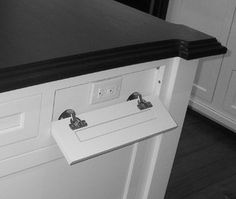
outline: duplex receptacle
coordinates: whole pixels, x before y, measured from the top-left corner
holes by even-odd
[[[120,77],[118,78],[110,79],[96,82],[92,83],[91,95],[90,102],[91,104],[98,103],[114,99],[119,97],[121,88],[122,78]]]

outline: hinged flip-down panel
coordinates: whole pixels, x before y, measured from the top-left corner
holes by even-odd
[[[70,118],[60,120],[52,122],[52,134],[63,154],[70,165],[78,162],[101,154],[126,145],[139,141],[148,137],[153,136],[173,128],[177,126],[173,119],[157,97],[151,96],[143,98],[147,101],[150,101],[153,106],[144,110],[140,110],[137,106],[137,100],[128,101],[85,113],[78,115],[79,119],[87,121],[87,126],[73,131],[69,126],[70,122]]]

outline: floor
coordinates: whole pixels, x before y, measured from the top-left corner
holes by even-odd
[[[236,199],[236,134],[222,127],[206,118],[191,110],[188,110],[184,124],[182,133],[173,167],[166,194],[165,199]]]

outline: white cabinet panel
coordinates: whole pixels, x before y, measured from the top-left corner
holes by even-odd
[[[236,2],[233,0],[224,0],[226,1],[218,0],[170,0],[170,7],[168,13],[167,20],[177,23],[186,25],[214,36],[219,39],[222,44],[226,44],[230,29],[232,21],[235,6]],[[220,70],[221,69],[222,57],[220,56],[217,58],[207,58],[200,60],[196,75],[192,92],[192,97],[197,97],[205,101],[210,103],[212,100]]]
[[[229,112],[236,116],[236,71],[233,71],[232,74],[229,85],[225,98],[224,104],[224,108]]]
[[[160,82],[163,72],[156,68],[169,63],[169,59],[142,64],[134,65],[117,69],[114,69],[77,77],[67,79],[60,81],[52,82],[7,92],[0,94],[0,107],[2,107],[0,114],[0,144],[2,141],[4,145],[0,145],[0,176],[8,175],[45,162],[56,159],[62,155],[57,147],[52,137],[50,128],[52,120],[57,120],[61,112],[68,108],[73,108],[79,113],[100,108],[117,103],[126,101],[128,97],[134,90],[140,92],[146,96],[154,92],[158,94],[161,86]],[[121,93],[119,98],[96,104],[90,104],[89,100],[91,96],[91,86],[93,82],[115,78],[121,76],[123,77]],[[23,127],[24,131],[20,132]]]
[[[123,194],[128,171],[132,152],[132,146],[130,146],[104,155],[70,167],[67,164],[63,158],[55,161],[51,161],[45,164],[11,175],[6,178],[0,178],[0,198],[3,199],[119,199],[123,198]],[[37,155],[34,159],[38,159]]]
[[[236,64],[236,16],[235,14],[234,19],[234,20],[232,24],[231,31],[229,37],[227,46],[228,50],[228,54],[224,57],[222,64],[222,70],[218,80],[218,85],[216,89],[215,98],[214,96],[215,100],[214,101],[217,106],[222,106],[224,100],[224,110],[232,115],[234,111],[235,113],[234,109],[232,109],[231,105],[233,105],[233,92],[235,92],[236,86],[235,78]]]
[[[16,102],[25,99],[30,99],[25,103],[18,103],[17,107],[25,109],[39,106],[39,118],[31,116],[38,121],[38,132],[35,138],[17,141],[13,144],[0,147],[0,198],[14,199],[18,198],[31,199],[39,199],[50,198],[55,199],[75,199],[79,198],[86,199],[127,199],[148,198],[149,190],[154,190],[153,198],[164,198],[163,194],[165,190],[178,141],[184,116],[197,61],[185,61],[179,58],[175,58],[144,64],[140,64],[62,80],[17,90],[1,94],[1,103]],[[137,130],[125,131],[132,137],[131,142],[127,135],[123,136],[123,143],[131,144],[137,140],[140,142],[130,146],[122,145],[123,148],[108,152],[93,158],[72,166],[68,166],[58,148],[53,141],[51,133],[51,123],[58,122],[58,116],[67,108],[75,109],[79,116],[95,111],[99,113],[102,109],[124,103],[128,103],[126,98],[135,91],[143,93],[143,98],[150,102],[148,95],[158,100],[160,96],[161,102],[155,99],[152,103],[154,107],[158,104],[155,114],[156,119],[151,124]],[[91,82],[123,76],[120,97],[104,102],[96,104],[89,104],[91,93]],[[22,123],[18,113],[9,111],[0,120],[1,129],[10,129]],[[166,110],[167,106],[178,123],[178,128],[168,131],[170,115]],[[109,133],[95,132],[99,134],[99,138],[111,137],[118,132]],[[92,145],[88,148],[81,149],[78,153],[89,152],[89,150],[95,150],[98,145]],[[131,118],[131,127],[143,125],[137,117],[137,122]],[[140,114],[145,123],[148,115]],[[89,140],[97,140],[93,136],[84,134],[83,136],[90,136]],[[165,65],[161,70],[155,67]],[[125,129],[124,122],[119,128]],[[119,141],[115,135],[113,142]],[[101,147],[108,142],[100,143]],[[137,109],[137,101],[133,100],[135,104]],[[148,138],[154,134],[158,136]],[[158,166],[158,173],[154,171]],[[89,142],[86,138],[83,143]],[[109,114],[105,115],[110,120]],[[88,125],[93,123],[88,120]],[[9,109],[14,108],[8,105]],[[172,120],[171,124],[176,125]],[[99,121],[103,117],[98,117]],[[162,143],[166,144],[164,148]]]
[[[218,75],[219,75],[222,58],[218,58],[218,59],[215,58],[211,60],[211,58],[208,58],[200,60],[199,65],[199,66],[197,69],[196,75],[194,81],[192,92],[192,96],[193,98],[197,96],[198,97],[206,101],[211,102],[212,100],[217,81]]]
[[[29,139],[38,135],[39,116],[40,112],[41,100],[41,95],[35,95],[37,96],[33,96],[20,99],[6,102],[7,103],[1,103],[0,106],[0,147],[6,145],[16,142],[23,141],[21,140]]]

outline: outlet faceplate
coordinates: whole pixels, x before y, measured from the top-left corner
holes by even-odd
[[[105,80],[92,83],[91,96],[90,100],[90,104],[93,104],[102,102],[111,100],[119,97],[121,88],[122,78],[120,77],[118,78],[116,78]]]

